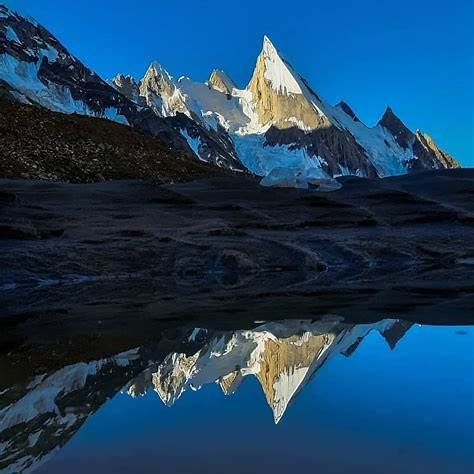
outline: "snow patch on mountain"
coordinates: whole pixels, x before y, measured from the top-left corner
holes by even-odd
[[[57,56],[57,51],[53,50],[40,50],[39,59],[35,62],[30,62],[20,61],[13,57],[7,54],[0,55],[0,78],[12,86],[17,92],[27,97],[30,101],[38,103],[52,110],[65,113],[75,113],[91,115],[90,111],[84,103],[76,101],[72,98],[70,89],[53,84],[47,85],[38,78],[38,71],[44,58],[51,62],[55,60]]]
[[[229,97],[225,94],[203,83],[195,82],[187,78],[180,78],[178,85],[184,97],[184,101],[189,111],[201,118],[203,122],[209,125],[208,118],[212,113],[217,119],[219,124],[228,132],[234,132],[248,124],[250,120],[245,114],[242,109],[239,98],[235,97]]]
[[[181,135],[185,138],[188,144],[194,153],[200,160],[205,161],[207,161],[201,158],[199,149],[201,145],[201,141],[200,141],[199,137],[194,138],[190,136],[186,129],[182,129],[181,131]]]
[[[410,148],[404,149],[398,144],[392,134],[382,126],[377,126],[370,128],[360,121],[356,121],[341,108],[335,107],[331,111],[341,125],[352,134],[356,140],[367,152],[372,162],[377,169],[380,176],[400,175],[407,173],[406,162],[413,157],[413,150]]]
[[[10,26],[7,26],[6,31],[6,39],[9,41],[19,44],[21,44],[21,42],[16,33]]]

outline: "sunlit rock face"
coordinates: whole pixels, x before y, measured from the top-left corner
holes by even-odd
[[[230,96],[237,87],[233,80],[222,70],[214,69],[211,74],[208,83],[214,88],[221,92]]]
[[[186,113],[187,109],[183,97],[173,79],[165,69],[158,63],[154,62],[149,67],[143,78],[139,84],[139,92],[140,96],[149,107],[158,115],[165,117],[179,113]]]
[[[262,51],[258,57],[253,76],[248,86],[248,90],[252,93],[252,99],[255,105],[255,109],[259,122],[263,125],[273,125],[279,128],[293,128],[297,126],[308,131],[314,129],[331,127],[331,122],[318,105],[316,96],[311,93],[303,81],[281,57],[276,49],[267,37],[265,37]]]
[[[126,97],[130,100],[137,102],[139,101],[139,87],[135,80],[132,76],[128,75],[119,74],[113,78],[111,82],[114,87],[118,90]]]
[[[420,167],[437,169],[450,168],[459,168],[461,164],[450,155],[439,148],[431,137],[427,134],[417,130],[416,133],[416,140],[413,148],[415,156],[413,168]]]

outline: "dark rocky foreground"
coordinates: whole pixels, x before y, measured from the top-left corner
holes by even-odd
[[[284,189],[264,189],[248,178],[215,178],[162,187],[127,181],[77,185],[30,181],[1,180],[0,273],[1,322],[15,326],[32,325],[39,332],[45,321],[64,330],[91,320],[135,326],[137,319],[154,320],[190,318],[263,320],[274,318],[309,317],[333,311],[349,316],[406,313],[403,318],[436,319],[450,305],[456,306],[456,317],[469,321],[472,315],[474,283],[474,169],[435,172],[377,180],[342,178],[343,189],[330,193]]]

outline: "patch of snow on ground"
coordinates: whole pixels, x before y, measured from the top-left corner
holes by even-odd
[[[327,176],[321,168],[311,168],[303,171],[298,168],[278,167],[280,168],[275,168],[266,176],[261,180],[260,185],[267,187],[291,187],[303,189],[307,189],[311,185],[318,186],[321,190],[328,191],[339,189],[341,185]]]

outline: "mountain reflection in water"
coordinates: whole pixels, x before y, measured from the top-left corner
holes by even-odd
[[[179,405],[178,399],[189,389],[196,391],[209,384],[217,384],[225,395],[235,395],[246,376],[253,376],[260,386],[272,411],[275,424],[280,423],[291,404],[326,363],[336,356],[351,357],[370,333],[378,333],[386,342],[387,350],[393,350],[414,324],[402,320],[386,319],[370,324],[347,324],[339,317],[329,317],[319,321],[284,321],[263,323],[251,329],[219,331],[202,328],[187,329],[176,333],[176,340],[166,340],[166,351],[162,341],[130,350],[109,358],[66,366],[59,370],[34,377],[14,386],[0,388],[0,473],[46,472],[61,472],[54,469],[54,454],[70,441],[89,417],[116,395],[135,398],[154,391],[166,406]],[[168,472],[179,472],[169,468]]]

